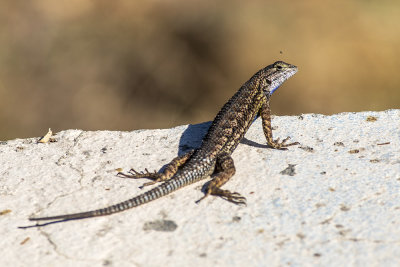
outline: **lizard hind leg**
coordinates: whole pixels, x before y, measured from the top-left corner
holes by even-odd
[[[178,170],[180,166],[181,166],[191,157],[195,150],[191,150],[183,155],[175,158],[169,163],[167,164],[162,172],[149,172],[146,167],[145,172],[139,172],[133,169],[132,169],[127,173],[117,172],[117,176],[125,178],[137,179],[144,178],[148,178],[153,181],[145,183],[140,187],[142,188],[146,186],[152,185],[159,182],[163,182],[173,177]]]
[[[239,193],[221,189],[220,187],[226,183],[235,173],[235,169],[233,159],[228,153],[224,153],[218,157],[216,164],[217,164],[216,169],[219,171],[211,176],[212,179],[208,185],[204,196],[195,203],[198,203],[210,195],[219,196],[224,199],[235,204],[241,204],[246,205],[246,198],[240,195]]]

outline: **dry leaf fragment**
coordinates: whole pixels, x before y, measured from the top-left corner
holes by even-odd
[[[41,143],[46,143],[52,140],[49,139],[51,139],[52,133],[51,129],[49,127],[49,129],[48,133],[44,136],[40,138],[38,142]]]

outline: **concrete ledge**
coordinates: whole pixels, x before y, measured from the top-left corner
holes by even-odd
[[[199,145],[210,123],[159,130],[144,130],[125,132],[67,130],[57,133],[55,143],[38,144],[36,138],[0,142],[0,220],[1,248],[0,266],[263,266],[298,265],[343,266],[394,266],[400,262],[400,110],[389,110],[382,112],[344,113],[331,116],[309,114],[298,116],[273,118],[274,136],[283,138],[289,136],[302,144],[282,151],[266,148],[260,120],[255,122],[233,155],[237,173],[223,188],[242,193],[247,199],[247,207],[236,206],[219,198],[210,197],[198,205],[194,202],[203,195],[201,188],[205,181],[180,190],[168,196],[140,207],[110,216],[55,224],[38,228],[19,229],[16,227],[29,225],[28,216],[43,216],[91,210],[131,198],[142,191],[138,187],[146,181],[117,178],[115,168],[158,169],[177,155]]]

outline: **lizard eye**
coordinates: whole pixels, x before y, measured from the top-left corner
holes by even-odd
[[[281,65],[277,65],[276,67],[279,71],[280,70],[283,68]]]
[[[269,85],[271,85],[272,82],[270,81],[272,80],[266,79],[266,83]]]

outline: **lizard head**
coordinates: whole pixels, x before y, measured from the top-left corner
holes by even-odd
[[[280,85],[297,72],[297,67],[293,65],[286,63],[282,61],[278,61],[266,67],[259,72],[259,77],[261,82],[260,87],[263,90],[268,98],[274,91],[278,89]]]

